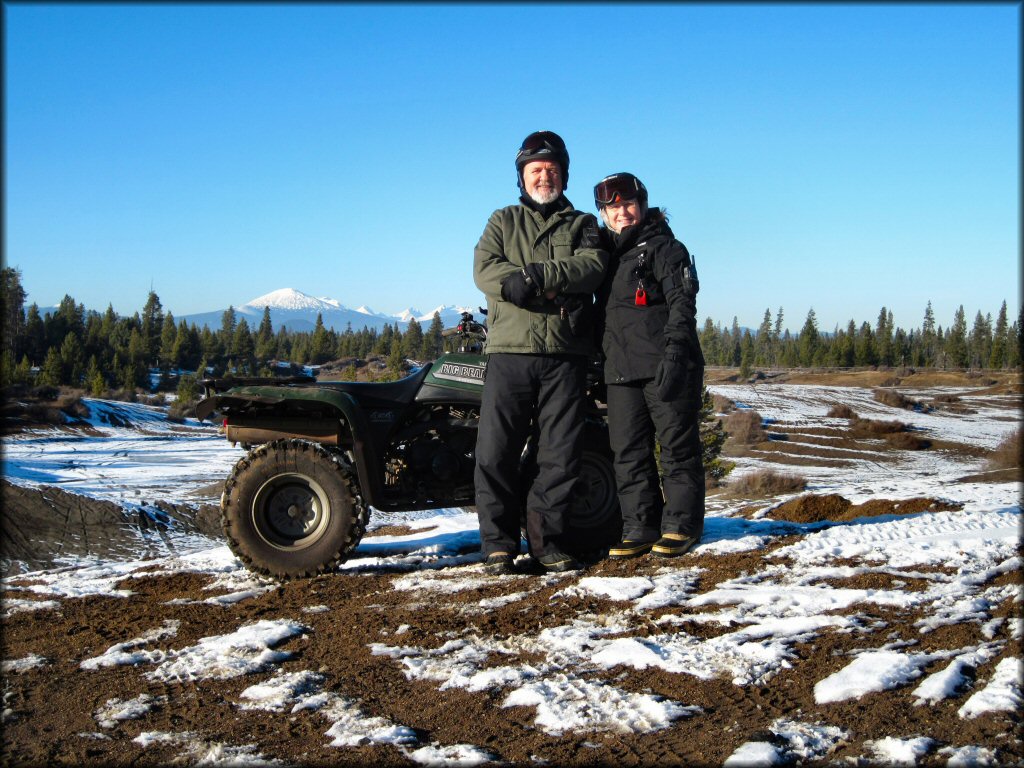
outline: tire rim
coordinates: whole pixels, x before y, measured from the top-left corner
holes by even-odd
[[[579,506],[574,510],[578,525],[585,522],[593,524],[595,513],[599,513],[598,517],[599,525],[603,525],[606,518],[617,502],[617,496],[614,477],[611,467],[600,460],[592,460],[584,453],[578,481],[588,490],[579,501]]]
[[[289,473],[272,477],[260,487],[254,498],[252,506],[252,519],[255,530],[262,539],[275,548],[285,550],[297,550],[309,547],[322,537],[330,521],[332,510],[329,498],[323,487],[313,478],[303,474]]]

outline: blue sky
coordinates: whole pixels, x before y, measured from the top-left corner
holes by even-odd
[[[406,5],[126,5],[5,3],[4,264],[20,268],[29,302],[53,306],[67,293],[90,309],[141,310],[151,285],[175,316],[220,309],[284,287],[386,312],[483,301],[472,280],[472,250],[492,210],[517,201],[513,155],[524,135],[541,128],[563,135],[572,155],[568,197],[581,209],[593,212],[592,185],[607,173],[629,169],[646,182],[653,204],[667,207],[676,236],[695,254],[701,281],[697,318],[757,327],[766,309],[784,308],[785,325],[796,332],[812,307],[822,330],[875,318],[884,305],[903,328],[918,327],[930,299],[939,324],[948,327],[958,306],[995,315],[1004,298],[1013,319],[1020,308],[1020,4]]]

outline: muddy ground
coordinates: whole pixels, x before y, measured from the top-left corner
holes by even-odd
[[[205,744],[257,744],[262,758],[292,765],[411,765],[409,757],[394,746],[331,747],[324,733],[330,724],[314,710],[284,715],[238,709],[239,692],[255,683],[253,676],[177,684],[152,682],[136,667],[82,670],[79,663],[168,619],[181,622],[174,644],[183,646],[256,620],[299,618],[312,629],[305,638],[288,640],[281,648],[296,655],[281,666],[284,671],[314,670],[324,677],[324,688],[358,701],[363,711],[413,728],[422,743],[473,744],[514,765],[719,765],[746,741],[772,739],[765,729],[778,718],[838,726],[850,734],[829,756],[808,764],[866,765],[867,740],[928,736],[950,746],[978,745],[993,750],[999,765],[1024,765],[1020,713],[993,713],[971,720],[957,716],[962,700],[954,697],[930,706],[916,706],[908,686],[834,704],[816,704],[813,685],[848,664],[852,653],[864,648],[915,640],[919,652],[973,646],[982,641],[977,623],[949,626],[921,635],[914,626],[922,615],[864,603],[855,607],[875,635],[824,631],[811,642],[795,646],[798,660],[762,686],[739,686],[726,679],[705,680],[658,670],[613,669],[597,676],[631,692],[655,694],[703,708],[701,716],[679,719],[666,729],[643,734],[591,733],[549,736],[536,726],[532,707],[501,707],[501,696],[407,680],[393,659],[371,654],[371,643],[396,642],[430,648],[456,637],[512,637],[616,610],[616,604],[600,598],[552,598],[579,574],[551,584],[529,575],[507,577],[447,595],[442,606],[423,604],[421,594],[391,588],[401,573],[359,571],[285,582],[276,589],[227,607],[206,603],[212,578],[194,572],[125,579],[131,597],[95,596],[63,598],[57,610],[12,613],[3,618],[0,650],[5,661],[35,654],[51,661],[45,666],[3,675],[2,765],[164,765],[191,761],[176,744],[142,746],[131,740],[143,732],[192,732]],[[25,490],[3,483],[4,553],[37,565],[52,562],[55,546],[117,556],[136,546],[138,529],[159,538],[161,513],[213,540],[217,537],[216,508],[205,505],[146,505],[131,512],[52,489]],[[881,499],[856,507],[840,497],[807,496],[775,511],[774,518],[800,522],[951,509],[936,499],[894,501]],[[762,569],[771,553],[794,540],[782,535],[764,550],[727,554],[689,554],[668,566],[703,569],[697,593],[709,592],[722,582]],[[122,721],[100,735],[94,713],[110,699],[129,700],[144,693],[167,699],[140,719]],[[646,559],[596,564],[587,576],[651,575],[667,563]],[[922,577],[909,572],[889,575],[873,573],[842,579],[842,587],[883,589],[898,581],[910,590]],[[703,608],[667,608],[684,620],[680,627],[701,638],[730,630],[717,624],[685,621]],[[532,591],[526,599],[484,612],[474,610],[481,600],[521,590]],[[1007,601],[991,610],[992,617],[1015,617],[1021,602]],[[1023,585],[1020,569],[993,577],[992,583]],[[917,765],[946,765],[949,756],[932,749]],[[1010,640],[996,659],[1022,655],[1019,640]],[[302,612],[311,605],[330,606],[326,612]],[[19,590],[18,599],[47,599]]]
[[[944,627],[922,636],[913,625],[922,615],[864,604],[856,606],[866,625],[877,626],[878,637],[857,633],[825,633],[795,649],[800,660],[762,686],[739,686],[726,679],[706,680],[656,669],[630,670],[615,683],[632,692],[652,693],[703,708],[702,716],[678,720],[665,730],[639,735],[596,733],[549,736],[535,726],[533,708],[501,708],[499,697],[457,689],[440,691],[436,683],[408,681],[392,659],[371,654],[370,644],[388,641],[403,624],[402,644],[435,647],[452,637],[509,637],[569,623],[572,619],[614,610],[614,603],[597,598],[551,598],[566,582],[541,586],[523,601],[482,614],[472,610],[480,600],[528,588],[537,576],[515,576],[446,596],[443,608],[414,602],[416,594],[391,588],[395,573],[365,572],[291,581],[270,592],[229,607],[205,604],[211,577],[193,573],[126,579],[123,586],[134,591],[130,598],[99,596],[64,599],[58,611],[12,614],[3,621],[2,658],[17,659],[34,653],[53,662],[5,679],[3,765],[160,765],[182,760],[180,745],[142,747],[131,740],[144,731],[193,732],[210,744],[258,744],[262,756],[300,765],[410,765],[405,754],[392,746],[331,747],[324,733],[328,725],[318,713],[306,710],[288,717],[238,709],[239,693],[255,681],[251,677],[180,684],[153,683],[132,667],[83,671],[78,663],[134,636],[160,619],[181,621],[175,643],[193,644],[203,637],[258,620],[300,617],[311,629],[306,640],[290,640],[281,647],[297,655],[282,665],[284,671],[314,670],[325,677],[324,687],[359,701],[364,711],[412,727],[423,742],[476,745],[513,764],[529,764],[539,757],[551,765],[717,765],[746,741],[765,738],[765,728],[780,717],[841,727],[852,735],[824,762],[835,763],[869,754],[863,742],[890,736],[928,735],[955,746],[982,745],[994,750],[1001,765],[1024,764],[1020,713],[1000,713],[965,721],[956,712],[962,702],[953,698],[931,706],[915,706],[909,686],[837,704],[818,705],[814,700],[813,684],[848,664],[852,651],[912,639],[920,652],[970,646],[980,641],[977,624]],[[763,567],[764,559],[793,538],[780,536],[768,550],[720,555],[688,555],[674,562],[680,567],[705,567],[698,592]],[[167,700],[140,719],[120,722],[100,739],[94,713],[109,699],[129,700],[144,693]],[[651,575],[664,563],[644,560],[599,563],[587,575],[624,576]],[[886,588],[897,578],[912,583],[921,576],[870,574],[841,580],[844,588]],[[815,519],[823,504],[811,495],[804,504],[790,504],[785,519]],[[681,627],[700,636],[729,631],[717,625],[685,622]],[[1009,617],[1020,607],[1008,601],[991,615]],[[947,758],[934,753],[919,765],[945,765]],[[890,502],[874,504],[876,514],[890,514],[894,505]],[[1011,641],[1000,656],[1020,656],[1021,650]],[[312,604],[331,606],[327,613],[303,613]],[[995,578],[1020,584],[1020,571]],[[682,618],[700,610],[668,609]],[[913,506],[920,510],[934,506],[925,499]],[[621,670],[612,669],[606,679],[618,678]]]

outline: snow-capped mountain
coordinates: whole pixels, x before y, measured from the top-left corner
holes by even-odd
[[[394,314],[379,313],[365,305],[352,309],[329,297],[314,297],[293,288],[283,288],[275,290],[234,307],[237,318],[244,318],[253,330],[259,326],[265,307],[269,307],[272,326],[275,332],[282,327],[292,331],[312,331],[315,327],[317,315],[321,316],[325,327],[340,333],[351,327],[355,332],[365,327],[381,330],[385,324],[398,324],[403,331],[413,317],[425,328],[431,323],[435,312],[439,313],[444,327],[455,326],[463,311],[476,312],[476,308],[442,305],[427,313],[421,313],[411,307]],[[179,317],[202,328],[204,324],[212,329],[219,329],[225,309]]]
[[[271,292],[247,302],[237,309],[252,308],[262,314],[263,307],[269,306],[273,309],[292,311],[331,311],[345,308],[336,300],[328,298],[315,298],[292,288],[283,288]]]

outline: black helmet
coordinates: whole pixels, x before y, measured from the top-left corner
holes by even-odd
[[[560,165],[562,172],[563,189],[567,188],[569,173],[569,156],[564,142],[561,137],[551,131],[536,131],[524,139],[516,155],[515,163],[520,187],[522,183],[522,169],[529,162],[544,160],[555,162]]]
[[[605,177],[594,188],[594,194],[595,204],[598,210],[607,205],[624,200],[638,200],[642,206],[647,206],[648,194],[645,186],[637,177],[630,173],[622,172]]]

